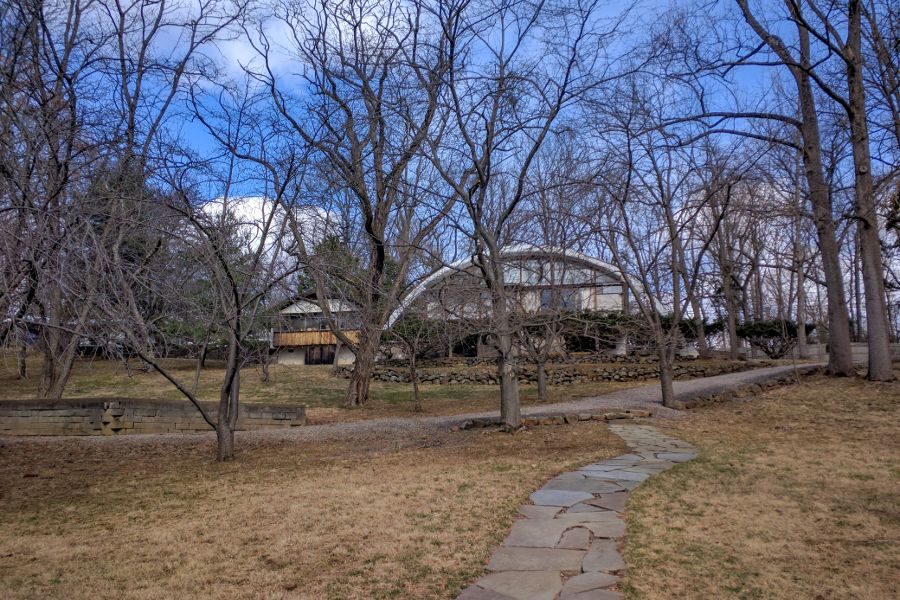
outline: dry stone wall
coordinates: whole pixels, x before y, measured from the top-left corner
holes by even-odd
[[[207,432],[211,429],[194,406],[187,401],[114,398],[76,399],[54,401],[36,400],[0,401],[0,435],[111,435]],[[296,405],[259,405],[247,404],[240,407],[237,425],[238,430],[252,430],[286,428],[304,425],[306,421],[305,407]],[[203,403],[205,411],[215,419],[217,403]]]
[[[636,362],[611,365],[604,365],[591,368],[553,365],[547,368],[547,381],[552,385],[559,385],[595,381],[639,381],[658,378],[659,374],[658,366],[651,362]],[[420,383],[448,385],[461,384],[498,384],[499,380],[496,371],[485,369],[481,370],[477,369],[421,369],[418,373]],[[714,376],[768,366],[772,364],[764,361],[745,362],[745,361],[716,364],[694,364],[688,363],[676,365],[674,370],[676,379],[686,379]],[[409,383],[410,379],[408,369],[380,367],[373,372],[373,379],[386,382]],[[537,383],[537,373],[534,365],[520,367],[519,380],[524,383]],[[350,368],[344,368],[341,375],[349,376]]]

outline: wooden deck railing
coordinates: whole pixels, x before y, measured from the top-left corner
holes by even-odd
[[[273,345],[277,347],[280,346],[304,346],[327,345],[335,345],[337,342],[337,338],[331,331],[325,330],[314,330],[312,331],[293,331],[273,332]],[[358,340],[358,331],[353,330],[344,332],[346,336],[354,342]]]

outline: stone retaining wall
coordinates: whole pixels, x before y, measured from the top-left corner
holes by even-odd
[[[599,364],[617,363],[632,364],[655,364],[658,360],[655,354],[637,355],[639,354],[620,355],[609,352],[593,352],[589,353],[577,353],[566,356],[558,355],[549,357],[547,365],[566,365],[594,363]],[[420,358],[417,365],[422,369],[437,368],[461,368],[473,366],[496,366],[497,357],[444,357],[442,358]],[[408,365],[408,361],[404,359],[385,359],[378,363],[387,368],[402,369]],[[519,356],[520,364],[534,364],[533,360],[526,354]],[[683,356],[681,360],[688,361],[697,359]]]
[[[650,361],[645,363],[628,363],[620,365],[606,365],[590,368],[552,365],[547,367],[547,380],[549,384],[556,385],[594,381],[638,381],[658,378],[659,374],[658,366]],[[423,369],[418,372],[420,383],[448,385],[461,384],[499,384],[499,379],[495,370],[461,369]],[[675,365],[675,379],[687,379],[714,376],[768,366],[772,364],[764,361],[740,361],[711,365],[686,363]],[[399,383],[409,383],[410,379],[408,369],[377,367],[372,375],[374,380]],[[524,383],[536,383],[537,375],[535,367],[531,365],[520,367],[519,380]],[[350,368],[343,368],[340,373],[346,377],[350,374]]]
[[[207,432],[211,429],[194,406],[187,401],[114,398],[74,399],[53,401],[33,400],[0,401],[0,435],[109,435]],[[239,407],[238,430],[276,429],[304,425],[306,421],[305,407],[296,405],[259,405],[247,404]],[[203,403],[205,411],[214,419],[217,412],[217,403]]]

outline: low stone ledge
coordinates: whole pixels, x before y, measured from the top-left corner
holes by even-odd
[[[37,435],[115,435],[165,433],[192,433],[207,432],[211,429],[194,406],[186,401],[119,398],[80,398],[59,400],[20,400],[0,401],[0,435],[32,436]],[[305,405],[266,405],[252,404],[240,406],[237,427],[239,431],[289,428],[306,424]],[[216,418],[218,403],[203,402],[202,406],[212,418]]]
[[[601,413],[553,413],[523,416],[522,425],[527,428],[541,426],[571,424],[586,421],[610,421],[624,419],[647,418],[652,417],[652,412],[648,410],[634,409],[627,409],[619,411],[609,411]],[[501,427],[500,417],[491,417],[489,418],[475,418],[465,420],[451,427],[449,431],[457,431],[490,427]]]
[[[687,392],[676,395],[676,409],[693,409],[738,399],[751,398],[769,389],[781,386],[796,384],[804,378],[823,372],[823,368],[818,365],[798,365],[793,373],[783,373],[775,375],[769,375],[763,374],[739,385],[732,385],[724,384],[716,388],[697,393]]]

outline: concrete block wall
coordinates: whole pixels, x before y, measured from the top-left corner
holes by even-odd
[[[0,435],[117,435],[163,433],[184,433],[207,432],[211,429],[194,406],[186,401],[113,398],[61,400],[57,401],[33,400],[0,401]],[[306,421],[305,407],[296,405],[263,405],[247,404],[239,407],[237,430],[256,430],[286,428],[304,425]],[[203,407],[214,421],[217,413],[217,403],[203,403]]]

